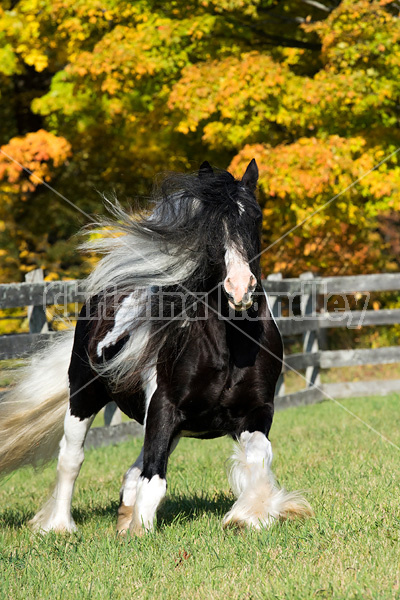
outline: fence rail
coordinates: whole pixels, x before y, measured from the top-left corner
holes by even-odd
[[[13,308],[25,306],[37,306],[72,303],[77,302],[82,302],[84,297],[84,287],[81,281],[75,280],[71,281],[43,282],[30,283],[26,282],[22,283],[0,284],[0,308]]]
[[[379,274],[339,277],[314,278],[306,279],[295,278],[281,279],[269,278],[263,281],[264,290],[275,296],[299,295],[307,293],[315,293],[319,295],[364,292],[378,292],[400,290],[400,273]],[[78,302],[82,302],[84,294],[84,284],[77,280],[67,281],[0,284],[0,309],[34,305],[52,305],[56,301],[60,304]]]
[[[267,278],[263,284],[266,291],[278,295],[313,293],[320,294],[336,294],[360,292],[376,292],[400,290],[400,273],[372,274],[366,275],[335,277],[312,277],[307,273],[307,277],[280,279],[274,279]]]
[[[400,363],[400,347],[387,347],[375,349],[328,350],[319,348],[325,330],[332,328],[358,328],[368,326],[392,325],[400,322],[400,309],[371,310],[366,301],[362,310],[339,309],[328,312],[325,308],[327,299],[337,295],[395,291],[400,291],[400,273],[320,278],[306,272],[298,278],[283,279],[280,274],[271,275],[262,283],[268,294],[273,314],[285,342],[288,337],[302,336],[303,352],[285,355],[283,371],[277,386],[276,408],[280,409],[319,402],[327,396],[338,398],[376,394],[382,395],[400,390],[400,379],[381,381],[361,381],[321,385],[319,372],[324,369],[354,366]],[[40,269],[28,275],[29,280],[24,283],[0,285],[0,309],[27,307],[30,333],[0,336],[0,360],[28,356],[39,346],[48,342],[59,334],[48,330],[45,308],[53,304],[64,305],[84,302],[84,286],[81,281],[45,282]],[[305,371],[305,389],[285,395],[285,375],[289,370]],[[283,307],[297,304],[298,314],[282,315]],[[103,432],[103,437],[113,439],[114,434]],[[114,412],[109,410],[107,420],[110,424]]]

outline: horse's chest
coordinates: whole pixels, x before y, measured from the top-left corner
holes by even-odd
[[[246,393],[246,382],[252,379],[251,369],[239,369],[232,362],[229,351],[224,339],[206,338],[199,338],[190,344],[175,363],[172,372],[165,374],[165,382],[159,374],[159,383],[168,387],[168,396],[178,409],[185,422],[184,428],[192,432],[221,431],[231,420],[235,420],[248,408],[249,400]]]

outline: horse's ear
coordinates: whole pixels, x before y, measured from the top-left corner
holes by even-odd
[[[206,175],[211,176],[209,175],[213,175],[214,172],[211,166],[208,161],[204,161],[200,166],[199,171],[199,177],[205,176]]]
[[[257,184],[259,173],[258,169],[257,164],[254,158],[253,158],[247,167],[245,172],[242,178],[242,183],[247,187],[253,192],[255,191]]]

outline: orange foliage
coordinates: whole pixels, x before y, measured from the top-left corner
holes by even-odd
[[[29,192],[33,192],[39,184],[51,181],[52,169],[61,166],[71,154],[71,146],[65,138],[56,136],[42,129],[36,132],[30,133],[23,137],[12,138],[9,143],[1,147],[0,160],[0,181],[9,182],[8,190],[14,193],[20,193],[22,198],[26,200]]]

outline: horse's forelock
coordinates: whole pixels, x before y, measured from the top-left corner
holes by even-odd
[[[156,190],[154,195],[155,207],[150,217],[150,227],[154,232],[175,244],[184,251],[189,247],[194,247],[199,254],[206,252],[213,263],[222,258],[225,246],[231,241],[245,248],[245,254],[255,254],[254,240],[258,237],[257,220],[261,214],[254,195],[241,181],[235,180],[231,174],[225,171],[206,171],[200,176],[196,174],[174,174],[167,176]]]

